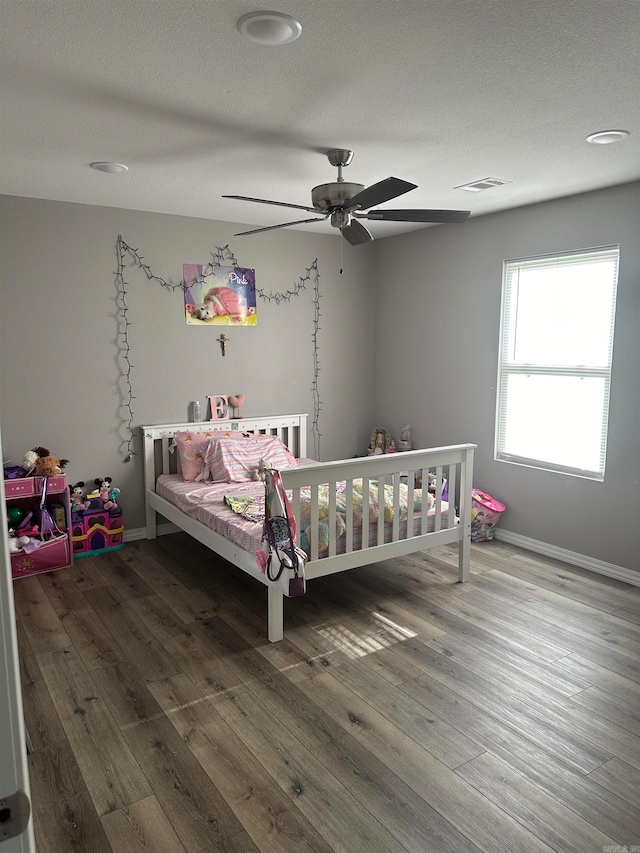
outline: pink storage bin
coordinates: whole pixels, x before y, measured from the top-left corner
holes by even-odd
[[[48,494],[57,493],[62,491],[66,491],[67,487],[66,475],[62,474],[48,478],[47,489]],[[43,484],[45,478],[41,477],[35,477],[35,494],[39,496],[42,492]]]
[[[28,554],[23,551],[12,552],[10,556],[12,573],[14,579],[66,567],[71,564],[71,559],[69,538],[66,534],[43,542],[38,549]]]
[[[35,495],[35,490],[34,488],[35,478],[20,478],[18,479],[4,481],[5,495],[6,498],[29,497]]]
[[[506,506],[489,495],[481,491],[474,488],[472,491],[472,507],[471,514],[472,518],[471,531],[471,541],[488,541],[493,539],[495,534],[495,530],[503,512],[505,511]]]

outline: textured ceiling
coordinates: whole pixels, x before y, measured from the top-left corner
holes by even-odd
[[[344,177],[368,185],[393,175],[418,184],[418,188],[387,207],[467,208],[477,215],[640,179],[640,5],[637,0],[303,0],[260,2],[229,0],[1,0],[0,7],[2,97],[0,139],[1,193],[266,225],[305,217],[301,212],[221,198],[229,193],[309,205],[311,187],[338,177],[322,153],[332,147],[350,147],[356,154]],[[303,25],[302,37],[288,46],[269,47],[248,42],[235,29],[242,13],[266,8],[295,15]],[[588,145],[587,134],[609,128],[628,129],[632,137],[616,145]],[[490,176],[512,182],[476,195],[455,190],[454,186]],[[129,165],[129,172],[112,176],[87,168],[95,160],[113,160]],[[399,223],[367,223],[376,238],[421,227]],[[298,227],[332,234],[325,222]],[[267,241],[269,233],[244,239]]]

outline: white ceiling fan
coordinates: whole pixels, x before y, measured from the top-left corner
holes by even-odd
[[[395,198],[417,187],[417,185],[394,177],[390,177],[366,188],[362,184],[345,181],[341,170],[353,160],[353,151],[346,149],[331,149],[325,153],[331,164],[338,168],[338,177],[336,182],[318,185],[311,190],[312,206],[307,206],[235,195],[223,195],[223,197],[304,210],[318,215],[311,218],[240,232],[233,236],[242,236],[315,221],[324,221],[329,218],[333,227],[338,228],[351,246],[369,242],[374,239],[370,232],[359,220],[396,221],[434,223],[461,223],[469,217],[471,211],[457,210],[408,209],[395,209],[365,210]]]

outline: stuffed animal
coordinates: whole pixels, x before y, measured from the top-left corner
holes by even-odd
[[[31,476],[35,468],[36,462],[39,456],[32,450],[30,450],[25,453],[23,462],[22,466],[27,476]]]
[[[85,498],[83,491],[85,485],[84,481],[80,481],[73,486],[70,486],[70,498],[72,511],[80,512],[90,508],[91,504],[91,501]]]
[[[118,507],[114,497],[121,491],[111,486],[112,481],[112,477],[106,477],[104,478],[96,478],[94,481],[99,490],[99,499],[103,501],[103,509],[108,510]]]
[[[436,476],[430,473],[428,475],[428,493],[434,494],[436,490]],[[423,489],[423,478],[421,474],[417,474],[415,477],[415,488]]]
[[[265,471],[273,466],[271,464],[268,460],[260,459],[257,468],[253,471],[252,476],[253,481],[265,481],[266,476]]]
[[[10,553],[15,553],[23,549],[30,541],[30,537],[26,536],[15,536],[15,532],[13,529],[9,529],[9,536],[8,541],[9,549]]]
[[[25,455],[25,464],[34,460],[30,453],[35,454],[35,458],[33,470],[33,475],[37,477],[52,477],[61,473],[70,460],[66,459],[60,459],[51,455],[49,450],[41,446],[37,446]]]

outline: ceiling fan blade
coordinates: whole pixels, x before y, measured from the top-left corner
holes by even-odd
[[[274,225],[237,233],[233,236],[243,236],[277,229],[295,225],[318,221],[322,221],[328,217],[317,217],[315,218],[301,220]]]
[[[223,195],[222,198],[227,198],[267,204],[286,207],[303,210],[315,213],[321,212],[316,209],[316,208],[287,203],[255,198],[247,197],[236,195]]]
[[[352,219],[350,224],[345,226],[340,229],[342,234],[349,243],[354,246],[373,241],[373,237],[366,227],[356,220]]]
[[[371,220],[416,222],[443,223],[455,223],[464,221],[470,216],[470,211],[458,210],[403,209],[397,209],[393,210],[374,210],[364,214],[356,213],[354,215]]]
[[[416,188],[417,185],[392,177],[390,177],[363,190],[349,200],[347,210],[357,207],[363,209],[386,202]]]

